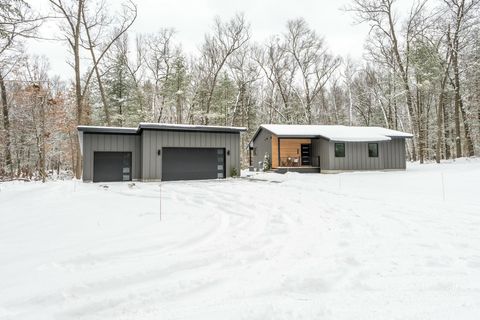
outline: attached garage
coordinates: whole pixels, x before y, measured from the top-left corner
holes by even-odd
[[[94,152],[94,165],[93,182],[101,182],[124,181],[132,181],[131,174],[132,169],[131,152]]]
[[[145,181],[158,181],[210,179],[226,178],[240,171],[240,135],[246,128],[213,126],[179,125],[147,123],[142,123],[136,128],[123,128],[79,126],[78,130],[83,160],[83,180],[97,182],[124,181],[138,180]]]
[[[224,148],[163,148],[162,171],[162,181],[181,180],[187,180],[210,179],[225,178],[225,168],[224,164],[225,150]]]

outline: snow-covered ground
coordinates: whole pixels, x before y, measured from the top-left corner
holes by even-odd
[[[50,182],[45,184],[16,182],[0,184],[0,319],[340,319],[478,319],[480,312],[480,159],[462,159],[453,163],[419,165],[411,164],[406,172],[361,172],[330,175],[308,174],[257,174],[247,178],[211,181],[151,183],[123,183],[91,184],[69,181]]]

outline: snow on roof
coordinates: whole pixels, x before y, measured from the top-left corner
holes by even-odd
[[[226,131],[239,132],[248,130],[244,127],[222,126],[202,125],[180,124],[156,123],[140,123],[139,126],[140,129],[158,129],[169,130],[167,129],[176,130],[201,131],[219,131],[224,132]]]
[[[213,126],[201,125],[177,124],[157,123],[140,123],[138,127],[134,128],[130,127],[119,127],[97,126],[78,126],[77,128],[79,132],[106,133],[113,133],[136,134],[143,129],[162,130],[185,131],[195,131],[218,132],[239,132],[246,131],[246,128],[242,127]]]
[[[128,127],[117,127],[97,126],[92,126],[80,125],[82,126],[77,126],[78,131],[84,132],[113,133],[130,133],[134,134],[137,132],[138,128]]]
[[[265,129],[280,137],[323,137],[329,140],[336,141],[356,142],[379,141],[387,141],[392,139],[390,138],[413,138],[411,134],[399,131],[378,127],[362,127],[354,126],[332,125],[293,125],[271,124],[263,124],[259,127]]]

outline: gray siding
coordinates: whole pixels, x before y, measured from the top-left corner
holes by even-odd
[[[329,145],[329,141],[323,138],[320,138],[316,139],[312,139],[312,150],[313,164],[318,167],[318,159],[320,159],[320,168],[326,170],[330,168]]]
[[[254,156],[252,150],[252,166],[258,170],[263,170],[263,163],[266,152],[272,157],[272,134],[266,130],[262,129],[261,130],[253,142],[253,147],[257,149]],[[262,166],[259,166],[259,162],[262,162]],[[273,155],[278,156],[279,155]]]
[[[395,169],[406,169],[405,144],[405,139],[393,139],[389,141],[378,142],[379,153],[378,158],[368,157],[368,142],[345,142],[345,157],[335,157],[334,144],[337,142],[320,139],[321,170],[372,170]]]
[[[234,133],[197,132],[179,131],[165,131],[143,130],[141,139],[142,157],[142,170],[141,175],[143,180],[160,180],[162,176],[162,157],[158,155],[158,151],[165,147],[173,147],[224,148],[230,151],[230,155],[226,155],[226,176],[230,178],[231,168],[236,168],[238,174],[240,174],[240,133]]]
[[[141,149],[140,136],[138,135],[116,134],[96,134],[83,133],[83,181],[93,181],[93,171],[94,151],[101,151],[132,152],[132,179],[135,180],[141,179],[141,154],[140,147]]]

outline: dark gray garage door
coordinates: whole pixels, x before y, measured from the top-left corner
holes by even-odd
[[[163,148],[162,163],[162,180],[166,181],[175,180],[184,180],[207,179],[225,178],[225,150],[216,148]]]
[[[94,152],[94,167],[93,182],[131,181],[131,173],[132,169],[131,160],[131,152]]]

